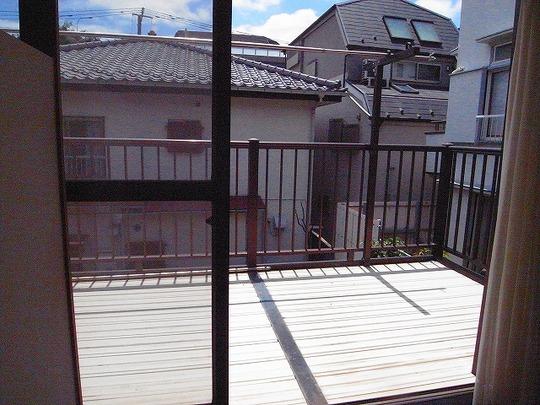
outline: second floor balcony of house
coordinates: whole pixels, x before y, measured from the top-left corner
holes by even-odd
[[[231,142],[230,229],[231,358],[231,402],[236,403],[286,403],[345,402],[403,395],[429,389],[472,385],[475,377],[471,373],[484,276],[492,240],[501,152],[493,149],[404,145],[382,145],[376,150],[365,144],[268,142],[253,140]],[[210,325],[211,233],[221,231],[210,226],[211,206],[205,202],[137,201],[79,202],[69,199],[76,188],[89,181],[92,187],[129,181],[156,182],[210,179],[211,142],[150,139],[64,138],[65,165],[68,194],[67,220],[83,391],[85,397],[105,400],[111,397],[141,399],[148,395],[181,403],[208,402],[211,396]],[[370,155],[379,157],[375,169],[370,170]]]

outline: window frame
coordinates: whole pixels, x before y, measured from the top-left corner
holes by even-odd
[[[64,145],[64,159],[73,159],[73,167],[77,178],[81,177],[93,180],[100,179],[107,179],[110,174],[106,163],[107,159],[108,149],[106,145],[94,144],[90,144],[82,147],[85,151],[84,154],[77,150],[77,145],[72,146],[68,145]],[[82,122],[96,122],[100,124],[100,133],[92,138],[105,138],[105,116],[91,116],[67,115],[62,117],[63,137],[78,138],[91,138],[87,136],[74,136],[66,133],[68,129],[70,120]],[[90,174],[82,174],[77,171],[77,159],[89,159],[90,163]],[[100,170],[100,165],[96,165],[96,161],[101,159],[105,162]],[[65,165],[66,172],[70,169],[66,160]]]
[[[411,25],[409,21],[403,17],[389,16],[384,15],[383,18],[383,22],[385,26],[390,37],[391,41],[412,42],[414,43],[416,39],[415,34],[413,29],[411,29]],[[410,34],[410,37],[402,37],[393,35],[390,27],[387,20],[395,20],[404,22]]]
[[[433,84],[440,83],[441,81],[442,69],[442,65],[438,64],[433,64],[421,62],[416,62],[408,60],[406,60],[395,63],[395,70],[392,71],[393,75],[392,79],[403,81],[411,81],[419,83],[426,83]],[[434,80],[419,79],[418,76],[419,69],[419,65],[435,66],[439,68],[438,80]],[[401,76],[397,76],[397,64],[403,64],[405,63],[414,64],[415,66],[415,79],[406,78]],[[394,68],[394,64],[392,67]]]
[[[491,63],[498,63],[506,61],[508,61],[511,59],[512,55],[511,54],[508,58],[500,59],[495,59],[495,56],[497,48],[505,47],[506,46],[510,46],[510,53],[512,53],[512,42],[511,41],[498,44],[492,46],[491,53]]]
[[[435,23],[432,21],[417,19],[412,19],[410,20],[410,24],[412,27],[414,32],[418,39],[420,43],[426,44],[430,46],[440,46],[442,45],[442,41],[439,35],[439,34],[435,28]],[[430,40],[422,39],[419,31],[415,25],[415,23],[427,24],[431,24],[438,39],[438,41],[434,41]]]

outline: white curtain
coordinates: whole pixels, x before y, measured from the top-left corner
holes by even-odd
[[[477,376],[474,395],[474,404],[540,404],[539,336],[540,328],[540,0],[522,0],[521,4],[510,84],[505,134],[503,162],[498,216],[484,312],[484,317],[477,368]]]

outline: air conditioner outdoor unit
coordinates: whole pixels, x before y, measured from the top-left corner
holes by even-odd
[[[359,206],[359,202],[337,202],[336,230],[335,228],[336,235],[335,246],[338,248],[357,248],[357,241],[362,249],[364,243],[365,221],[366,219]],[[380,219],[376,218],[372,225],[372,241],[375,242],[379,239],[380,223]],[[337,260],[346,260],[346,253],[337,253],[335,256]],[[354,253],[355,259],[361,258],[362,254],[361,252]]]
[[[372,87],[376,86],[375,85],[376,78],[374,77],[371,77],[367,78],[367,86]],[[387,88],[389,87],[388,84],[389,83],[387,79],[382,79],[382,88]]]

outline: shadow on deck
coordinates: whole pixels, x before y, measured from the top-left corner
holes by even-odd
[[[473,383],[471,371],[483,286],[435,262],[420,263],[275,271],[252,273],[231,273],[230,280],[230,398],[232,404],[319,404],[358,401]],[[157,277],[138,279],[82,279],[74,283],[75,307],[84,403],[131,404],[208,403],[211,399],[211,276],[205,273],[187,273],[173,277]]]

